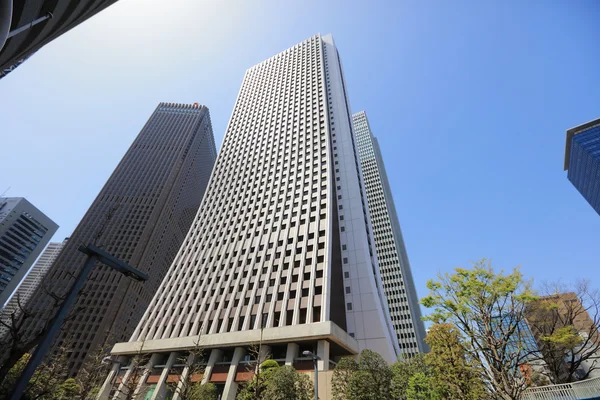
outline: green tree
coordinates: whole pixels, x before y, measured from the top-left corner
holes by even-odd
[[[532,355],[530,350],[524,345],[526,309],[537,297],[518,269],[506,275],[502,270],[498,274],[492,268],[491,263],[484,259],[474,264],[472,269],[456,268],[453,274],[439,274],[437,280],[428,281],[427,286],[430,292],[422,301],[422,305],[435,310],[426,318],[436,323],[449,322],[457,327],[466,340],[463,349],[479,366],[486,374],[486,382],[490,385],[495,398],[505,400],[518,400],[527,386],[526,378],[519,371],[520,366],[527,363]]]
[[[390,391],[392,380],[392,371],[382,357],[377,353],[370,350],[363,350],[359,356],[358,362],[344,361],[337,374],[334,372],[335,379],[331,385],[336,388],[334,395],[336,399],[359,400],[380,400],[391,399],[391,395]]]
[[[245,384],[235,398],[241,400],[255,400],[268,399],[265,396],[269,381],[274,371],[280,368],[279,364],[273,360],[269,359],[262,362],[255,373],[252,379]]]
[[[310,379],[307,375],[298,373],[292,366],[282,366],[272,369],[266,381],[266,389],[264,393],[264,398],[271,400],[311,400],[313,396],[313,385]]]
[[[409,378],[406,392],[407,396],[407,400],[436,400],[440,399],[439,393],[435,389],[431,377],[422,372],[418,372]]]
[[[332,379],[332,394],[334,400],[347,400],[348,389],[352,376],[359,369],[358,364],[352,357],[343,357],[338,362],[333,372]]]
[[[391,366],[392,376],[392,384],[391,393],[393,399],[402,400],[407,400],[407,390],[409,381],[411,377],[418,373],[428,374],[429,372],[423,354],[418,354],[413,357],[398,361]]]
[[[218,390],[216,386],[212,383],[208,383],[202,384],[199,383],[192,386],[189,396],[185,399],[194,400],[218,400]]]
[[[78,383],[72,378],[68,378],[62,383],[57,387],[56,393],[53,394],[53,398],[57,400],[69,400],[74,398],[79,395],[80,391],[80,387]]]
[[[482,377],[483,371],[465,350],[465,346],[457,328],[451,324],[436,324],[431,327],[425,340],[431,351],[423,357],[431,373],[433,385],[442,398],[450,400],[478,400],[485,397],[485,387]]]

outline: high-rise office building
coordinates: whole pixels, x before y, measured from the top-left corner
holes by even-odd
[[[68,239],[67,237],[63,242],[51,242],[41,254],[20,285],[6,304],[5,308],[1,311],[0,316],[9,326],[11,318],[19,318],[22,313],[25,306],[41,282],[43,278],[51,266],[66,243]],[[3,338],[8,330],[5,324],[0,327],[0,338]]]
[[[564,169],[568,171],[568,178],[571,182],[599,215],[600,213],[600,118],[568,130],[566,137],[566,145]]]
[[[303,356],[304,350],[319,355],[318,368],[324,374],[330,373],[331,361],[367,348],[378,352],[390,362],[396,361],[399,351],[381,284],[356,145],[352,132],[350,110],[338,52],[331,36],[317,35],[247,70],[225,136],[205,197],[191,229],[170,270],[129,342],[115,344],[112,354],[123,356],[144,352],[151,353],[151,375],[139,380],[142,392],[153,391],[152,398],[162,398],[167,392],[166,375],[179,356],[198,345],[208,349],[208,363],[202,379],[216,383],[223,391],[222,400],[235,398],[243,362],[249,357],[247,345],[260,342],[275,359],[299,369],[312,370],[312,361]],[[103,388],[102,396],[107,397],[117,365]]]
[[[62,242],[50,242],[23,280],[17,291],[13,295],[6,307],[6,310],[17,308],[17,300],[23,305],[25,305],[31,297],[53,263],[68,240],[68,237]]]
[[[397,339],[402,353],[409,357],[419,352],[427,352],[427,346],[424,340],[426,335],[417,295],[405,246],[381,152],[377,139],[372,133],[365,111],[353,114],[353,124],[368,202],[375,243],[382,281]]]
[[[205,106],[160,103],[88,210],[42,282],[46,289],[59,294],[65,293],[72,284],[74,277],[85,263],[86,255],[78,251],[79,246],[92,243],[132,266],[148,274],[149,278],[147,282],[136,282],[105,266],[99,265],[94,268],[73,307],[76,317],[66,322],[62,333],[57,342],[57,346],[68,342],[72,349],[68,358],[69,375],[76,374],[89,353],[102,346],[129,338],[163,279],[194,219],[213,168],[216,152],[209,113]],[[39,289],[27,306],[35,311],[48,306],[49,299]],[[36,329],[45,321],[38,321],[29,328]]]
[[[0,6],[0,78],[12,71],[43,46],[117,1],[118,0],[56,0],[52,1],[38,0],[2,0]]]
[[[29,271],[32,265],[56,231],[59,226],[24,198],[0,198],[0,310],[2,310]]]

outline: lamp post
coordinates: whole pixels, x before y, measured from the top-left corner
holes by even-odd
[[[80,246],[78,250],[89,256],[85,264],[79,273],[73,285],[68,292],[65,299],[60,307],[47,332],[37,347],[13,389],[10,399],[13,400],[21,400],[20,399],[36,369],[43,359],[47,351],[50,347],[56,335],[59,331],[67,315],[84,285],[87,277],[95,265],[100,262],[117,271],[127,276],[140,281],[147,281],[148,275],[130,266],[101,249],[100,249],[91,244],[87,246]]]
[[[322,359],[319,356],[314,354],[310,351],[306,350],[302,354],[307,357],[311,357],[313,361],[314,366],[315,378],[315,400],[318,400],[318,365],[317,361]]]

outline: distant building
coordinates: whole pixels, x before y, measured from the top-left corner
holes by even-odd
[[[566,147],[564,169],[568,171],[568,178],[575,187],[583,196],[599,215],[600,213],[600,119],[595,120],[568,130],[566,137]]]
[[[428,352],[428,346],[424,341],[426,334],[413,278],[401,230],[378,141],[372,132],[365,112],[361,111],[352,115],[353,121],[353,129],[356,139],[367,197],[376,250],[383,286],[400,349],[402,354],[409,357],[421,352]]]
[[[584,377],[592,378],[600,377],[600,369],[596,369],[600,363],[600,332],[597,327],[600,320],[598,315],[591,316],[575,292],[567,292],[541,297],[536,304],[547,302],[552,307],[550,313],[535,314],[536,308],[532,308],[528,316],[529,321],[536,321],[536,316],[540,322],[532,323],[532,330],[542,354],[550,364],[554,359],[548,359],[551,355],[540,338],[554,333],[561,328],[572,326],[581,339],[581,345],[575,348],[573,353],[566,356],[564,360],[565,368],[574,358],[575,362],[580,362],[582,354],[591,355],[590,359],[582,360],[575,374],[575,378],[580,379]],[[551,320],[546,324],[542,321]],[[596,310],[597,305],[591,307]]]
[[[6,13],[6,8],[0,14],[0,79],[21,64],[35,52],[53,40],[117,1],[118,0],[56,0],[52,1],[38,0],[7,0],[2,2],[12,4],[12,15]]]
[[[18,289],[6,305],[4,312],[11,312],[19,308],[18,303],[25,306],[56,259],[69,238],[65,238],[64,242],[50,242],[22,282]]]
[[[126,153],[88,210],[42,282],[44,289],[60,295],[67,292],[86,260],[86,255],[78,250],[81,245],[92,243],[132,266],[148,274],[149,278],[146,282],[133,281],[122,274],[103,265],[96,265],[71,309],[77,311],[77,317],[66,322],[55,346],[68,341],[72,351],[67,355],[68,374],[73,377],[84,364],[88,355],[100,348],[129,338],[166,274],[195,217],[213,168],[216,151],[208,107],[196,104],[160,103]],[[53,300],[38,288],[27,307],[34,313],[48,308]],[[28,326],[28,333],[37,331],[44,321],[38,320]]]
[[[58,228],[58,225],[24,198],[0,198],[0,311],[4,307],[29,271],[32,265]]]

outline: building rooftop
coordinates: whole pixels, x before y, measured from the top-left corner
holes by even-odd
[[[568,170],[569,166],[570,158],[570,152],[572,139],[575,134],[579,133],[584,130],[586,130],[600,124],[600,118],[593,120],[584,124],[577,126],[567,130],[566,135],[565,159],[564,164],[564,171]]]

